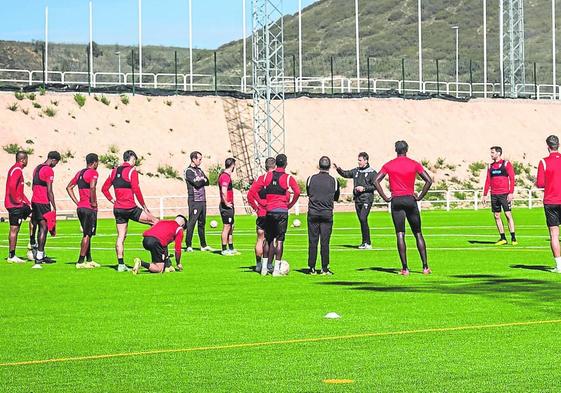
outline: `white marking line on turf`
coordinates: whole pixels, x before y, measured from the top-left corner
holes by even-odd
[[[81,361],[97,360],[114,358],[143,356],[163,354],[195,352],[223,350],[282,345],[347,340],[377,337],[421,334],[475,330],[538,325],[561,323],[561,319],[549,320],[487,324],[483,325],[473,325],[453,327],[433,328],[387,332],[381,332],[363,333],[346,335],[282,340],[264,342],[231,344],[185,348],[167,349],[105,354],[58,358],[13,362],[0,363],[0,367],[22,366]]]

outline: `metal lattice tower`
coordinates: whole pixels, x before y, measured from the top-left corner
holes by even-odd
[[[255,167],[264,169],[265,158],[285,152],[285,136],[284,103],[285,96],[284,85],[284,42],[283,27],[282,0],[253,0],[253,34],[252,38],[253,54],[253,125],[255,156]]]
[[[509,85],[506,89],[505,94],[509,94],[513,99],[525,93],[525,84],[526,80],[525,73],[525,53],[524,42],[525,38],[524,25],[524,0],[501,0],[505,2],[503,10],[504,32],[504,42],[505,48],[503,61],[505,73],[505,85]]]

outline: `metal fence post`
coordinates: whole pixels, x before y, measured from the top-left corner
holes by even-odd
[[[474,192],[474,210],[478,211],[478,192],[476,189]]]
[[[450,192],[448,189],[446,192],[446,211],[450,211]]]
[[[218,85],[217,80],[217,54],[215,50],[214,55],[214,87],[215,95],[217,95],[217,90]]]
[[[131,52],[131,59],[132,77],[132,91],[133,97],[135,94],[135,62],[134,49],[132,49]]]
[[[531,209],[533,208],[532,191],[532,189],[531,189],[527,192],[529,193],[528,198],[528,208]]]
[[[437,87],[437,95],[440,96],[440,82],[439,65],[439,61],[440,60],[436,59],[436,69]]]
[[[160,213],[159,216],[160,220],[163,220],[164,218],[164,201],[165,197],[161,196],[159,202],[159,209]]]
[[[331,95],[334,95],[334,60],[332,55],[330,59],[331,78]]]
[[[401,94],[405,94],[405,60],[403,57],[401,62],[402,74],[402,79]]]

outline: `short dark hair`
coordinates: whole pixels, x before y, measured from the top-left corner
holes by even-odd
[[[368,153],[364,152],[360,152],[358,155],[358,157],[360,157],[367,161],[369,161],[369,157]]]
[[[86,155],[86,164],[89,165],[93,164],[94,163],[99,161],[98,155],[94,153],[90,153]]]
[[[48,154],[47,158],[50,159],[54,160],[59,161],[61,160],[61,156],[59,152],[57,151],[50,151]]]
[[[138,156],[137,155],[134,151],[130,150],[128,150],[124,152],[123,156],[123,160],[126,162],[128,162],[129,161],[131,157],[133,157],[138,160]]]
[[[233,166],[236,162],[235,158],[230,157],[225,160],[225,168],[227,169]]]
[[[199,155],[202,156],[202,153],[198,151],[194,151],[190,153],[190,160],[192,161],[198,157]]]
[[[18,151],[15,156],[16,158],[16,162],[18,162],[24,159],[28,156],[27,152],[23,151]]]
[[[492,150],[494,150],[500,154],[502,155],[503,152],[502,147],[498,146],[493,146],[489,149]]]
[[[287,165],[287,156],[284,154],[279,154],[276,156],[275,163],[276,161],[276,166],[280,168],[285,168]]]
[[[408,152],[408,149],[409,147],[406,141],[402,140],[395,142],[395,152],[398,154],[404,154]]]
[[[265,161],[265,166],[266,170],[274,169],[276,165],[276,161],[274,157],[268,157]]]
[[[319,166],[320,170],[329,170],[331,166],[331,162],[330,158],[326,156],[322,156],[319,161]]]
[[[186,217],[180,214],[181,215],[177,215],[176,218],[182,218],[184,221],[184,225],[182,227],[184,230],[187,229],[187,225],[188,221]]]
[[[550,135],[546,140],[546,142],[549,148],[550,148],[553,150],[558,150],[559,146],[559,138],[555,135]]]

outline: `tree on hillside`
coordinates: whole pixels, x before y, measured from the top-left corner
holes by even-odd
[[[93,41],[92,44],[92,51],[94,58],[96,58],[103,55],[103,51],[95,41]],[[89,54],[90,50],[90,45],[88,44],[86,48],[86,53]]]

